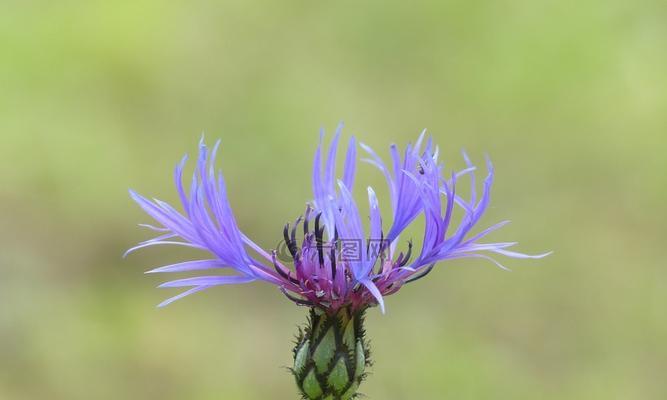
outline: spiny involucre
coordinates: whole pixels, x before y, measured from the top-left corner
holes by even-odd
[[[307,205],[305,213],[292,224],[285,225],[282,235],[286,257],[276,249],[267,251],[239,229],[228,199],[226,185],[222,174],[214,169],[220,140],[209,150],[202,139],[199,145],[199,153],[189,190],[183,187],[183,172],[187,156],[176,166],[174,177],[182,212],[160,200],[149,200],[131,190],[130,195],[160,226],[143,225],[161,234],[128,250],[126,254],[143,247],[168,244],[186,246],[210,252],[211,256],[205,259],[181,262],[154,269],[148,273],[169,272],[218,271],[225,273],[173,280],[159,286],[171,288],[183,287],[187,290],[162,302],[162,306],[199,291],[215,286],[263,281],[275,285],[294,303],[311,307],[309,323],[297,342],[293,371],[303,397],[307,399],[348,399],[354,397],[368,361],[368,348],[363,336],[363,313],[370,306],[379,305],[384,313],[384,297],[397,292],[402,286],[425,276],[441,261],[462,258],[482,258],[505,268],[491,256],[500,255],[516,258],[540,258],[549,254],[529,255],[509,250],[516,242],[481,242],[485,237],[508,222],[504,221],[470,234],[489,205],[494,170],[488,158],[481,193],[477,191],[476,167],[464,152],[465,169],[446,173],[444,166],[438,159],[439,149],[422,133],[414,144],[408,144],[402,152],[395,144],[390,146],[391,167],[367,145],[358,144],[368,156],[362,160],[374,166],[383,174],[389,189],[392,220],[390,224],[383,223],[379,203],[374,190],[369,186],[366,191],[369,206],[370,222],[367,230],[353,194],[357,162],[357,144],[354,137],[350,137],[341,178],[336,176],[336,157],[342,128],[340,124],[324,157],[322,146],[323,132],[315,153],[312,178],[313,198]],[[402,232],[421,214],[424,218],[424,233],[418,253],[410,241],[404,247],[399,239]],[[458,195],[457,187],[463,180],[469,184],[469,198]],[[460,213],[457,224],[453,224],[453,214]]]

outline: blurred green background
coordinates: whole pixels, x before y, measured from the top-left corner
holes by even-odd
[[[451,166],[461,167],[460,149],[465,148],[478,162],[487,151],[495,162],[497,177],[491,209],[483,221],[486,226],[508,217],[514,222],[493,237],[501,241],[518,240],[524,252],[556,251],[547,260],[503,260],[511,274],[476,260],[443,263],[426,279],[388,298],[386,316],[373,309],[366,324],[373,343],[375,366],[362,391],[372,399],[667,399],[667,269],[664,265],[667,183],[667,6],[661,1],[423,1],[257,2],[68,1],[54,2],[4,0],[0,12],[0,399],[293,399],[297,397],[288,371],[292,337],[306,310],[292,306],[273,286],[258,284],[209,290],[159,310],[153,306],[176,292],[153,289],[168,277],[143,275],[143,271],[190,255],[178,249],[152,248],[121,259],[123,251],[151,234],[135,225],[149,220],[128,197],[127,188],[175,202],[170,171],[184,152],[194,153],[201,133],[224,140],[220,164],[228,180],[232,204],[242,228],[268,249],[278,242],[283,224],[299,215],[310,195],[310,168],[320,126],[332,130],[340,119],[346,122],[346,134],[354,134],[385,156],[390,141],[403,145],[428,127]],[[381,175],[363,165],[357,188],[383,186]]]

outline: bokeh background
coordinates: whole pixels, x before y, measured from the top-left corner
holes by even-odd
[[[510,273],[478,260],[443,263],[427,278],[387,299],[388,314],[371,311],[366,325],[373,342],[375,365],[362,390],[372,399],[667,399],[667,319],[667,271],[664,254],[667,217],[667,7],[661,1],[369,1],[309,2],[3,1],[0,8],[0,399],[292,399],[298,396],[288,371],[292,336],[306,314],[267,284],[212,289],[158,310],[153,306],[176,292],[153,288],[167,277],[142,275],[144,270],[190,256],[179,249],[153,248],[121,259],[124,250],[151,234],[135,224],[150,221],[127,196],[128,187],[170,201],[176,200],[170,172],[183,153],[194,153],[201,134],[223,140],[221,162],[239,224],[267,249],[276,245],[283,224],[299,215],[310,196],[310,168],[320,126],[332,131],[340,120],[346,121],[346,131],[385,154],[390,141],[404,145],[428,127],[450,166],[460,167],[463,147],[479,162],[488,151],[498,171],[492,207],[483,221],[486,226],[509,217],[513,222],[493,238],[519,241],[524,252],[556,251],[547,260],[506,260]],[[363,165],[358,182],[382,188],[381,174]]]

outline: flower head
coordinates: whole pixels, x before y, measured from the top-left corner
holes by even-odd
[[[391,198],[392,220],[390,224],[383,223],[379,203],[374,190],[368,186],[366,192],[371,222],[366,226],[352,193],[356,174],[357,144],[353,136],[349,141],[342,177],[336,177],[336,159],[342,124],[336,132],[324,157],[323,133],[315,153],[312,179],[313,197],[304,214],[283,230],[285,257],[281,249],[266,251],[241,231],[233,215],[222,174],[214,169],[220,141],[210,150],[201,139],[199,153],[189,192],[183,186],[183,171],[187,156],[176,166],[174,177],[182,212],[160,200],[149,200],[130,190],[130,195],[160,226],[143,225],[162,234],[158,237],[141,243],[127,252],[149,246],[166,244],[187,246],[207,251],[212,257],[169,265],[148,271],[152,273],[165,272],[219,271],[224,273],[176,280],[164,283],[159,287],[188,287],[186,291],[163,302],[162,306],[188,295],[214,286],[247,283],[258,280],[276,285],[286,296],[297,304],[320,308],[334,314],[344,306],[358,311],[376,303],[384,310],[383,297],[428,274],[439,261],[460,258],[483,258],[505,268],[491,256],[500,255],[517,258],[540,258],[549,254],[529,255],[508,250],[515,242],[489,243],[481,242],[488,234],[504,225],[505,221],[471,234],[488,206],[494,171],[488,158],[481,193],[477,193],[476,168],[464,152],[465,169],[448,173],[438,158],[438,148],[422,133],[414,144],[409,144],[401,153],[395,144],[390,147],[391,168],[368,146],[359,144],[369,157],[363,160],[373,165],[384,175]],[[422,247],[417,251],[410,242],[402,249],[400,234],[421,214],[425,219]],[[463,180],[470,184],[469,197],[465,199],[457,193],[457,187]],[[454,213],[460,213],[457,225],[452,222]]]

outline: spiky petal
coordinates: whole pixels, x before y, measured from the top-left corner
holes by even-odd
[[[386,179],[390,194],[392,220],[387,223],[381,219],[381,205],[373,188],[367,187],[366,192],[370,213],[370,224],[362,214],[353,194],[357,162],[357,142],[353,137],[349,140],[342,177],[336,176],[336,160],[342,129],[340,124],[327,150],[323,148],[324,132],[315,153],[312,178],[313,198],[304,215],[283,229],[284,250],[267,251],[253,241],[239,229],[231,208],[223,175],[215,172],[215,160],[220,141],[209,151],[202,138],[189,192],[183,187],[183,172],[187,156],[176,166],[174,177],[182,212],[160,200],[149,200],[131,190],[130,195],[160,226],[144,226],[159,232],[159,236],[141,243],[128,251],[159,245],[180,245],[208,251],[211,255],[202,260],[191,260],[153,269],[151,273],[209,271],[216,274],[176,280],[159,286],[190,288],[160,304],[165,305],[188,295],[214,286],[264,281],[276,285],[291,300],[300,305],[315,307],[331,314],[345,308],[357,311],[378,304],[384,312],[384,296],[395,293],[404,285],[426,276],[438,262],[460,258],[478,258],[490,261],[503,268],[491,255],[500,255],[515,258],[540,258],[548,254],[528,255],[509,250],[514,242],[480,242],[484,237],[504,224],[497,224],[476,234],[472,233],[489,205],[494,172],[491,162],[487,160],[487,175],[482,184],[482,193],[477,193],[476,167],[464,152],[466,168],[460,171],[447,172],[438,158],[439,152],[424,132],[401,152],[395,144],[390,147],[391,168],[367,145],[359,144],[369,157],[364,160],[379,169]],[[413,250],[411,241],[406,247],[400,240],[401,233],[421,214],[426,218],[421,248]],[[470,198],[462,198],[457,187],[467,181],[470,187]],[[303,223],[302,236],[296,227]]]

